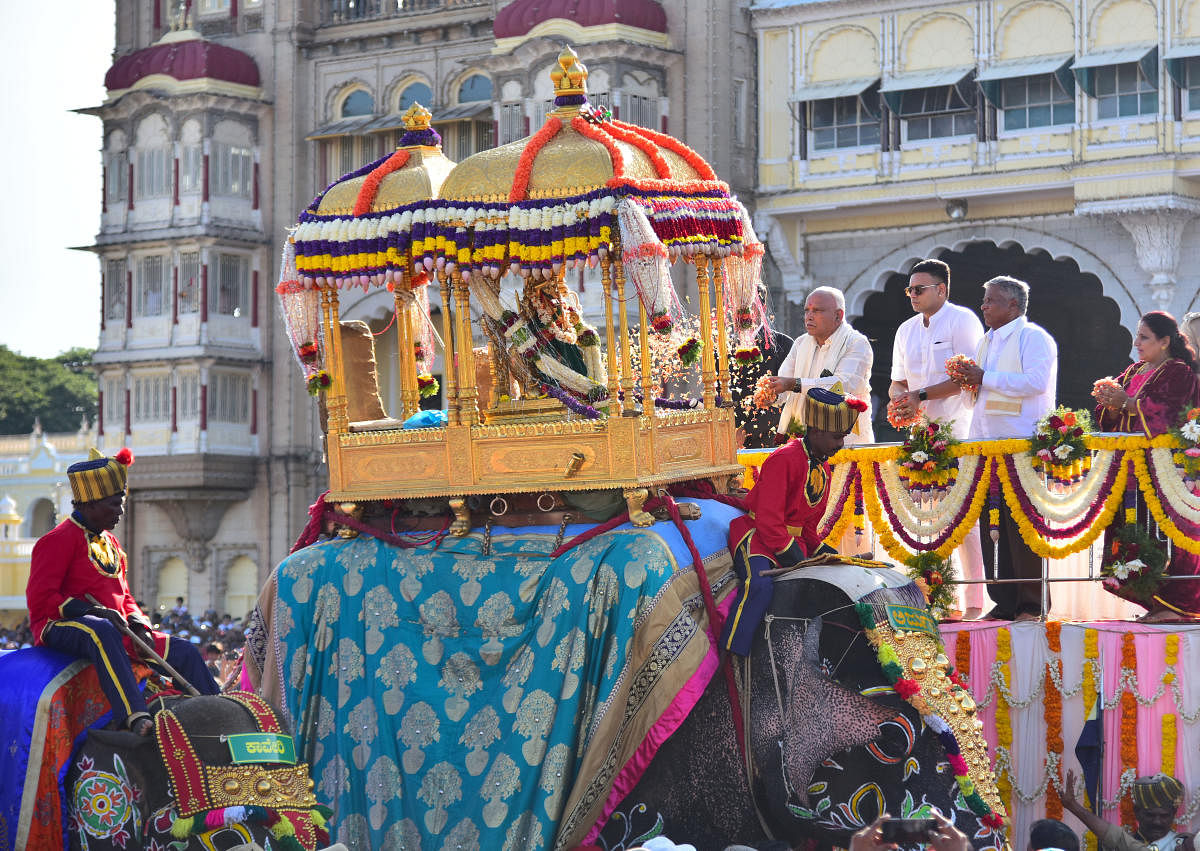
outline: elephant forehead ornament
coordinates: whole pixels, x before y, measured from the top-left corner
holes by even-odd
[[[330,810],[316,802],[308,764],[292,762],[279,767],[270,767],[265,762],[228,765],[206,765],[197,754],[183,726],[173,712],[164,709],[155,716],[155,735],[177,804],[178,816],[170,832],[179,838],[212,829],[226,823],[254,818],[264,821],[273,835],[280,840],[293,839],[298,847],[311,848],[328,843],[326,823]],[[282,744],[280,750],[292,752],[291,737],[286,735],[273,708],[259,696],[250,693],[234,692],[223,696],[240,704],[250,712],[260,732],[269,735]]]
[[[857,613],[884,672],[896,692],[919,712],[923,720],[939,737],[966,803],[983,824],[998,830],[1005,826],[1005,812],[990,765],[982,722],[976,715],[976,704],[942,650],[937,624],[925,610],[896,604],[875,605],[859,602],[856,606]]]

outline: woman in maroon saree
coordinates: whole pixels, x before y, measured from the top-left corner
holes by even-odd
[[[1197,358],[1172,315],[1160,310],[1144,314],[1139,324],[1135,344],[1140,359],[1126,369],[1117,380],[1119,387],[1101,385],[1097,387],[1096,423],[1101,431],[1141,433],[1151,437],[1165,433],[1177,424],[1181,412],[1200,405],[1200,378],[1197,374]],[[1142,622],[1160,622],[1184,619],[1200,619],[1200,582],[1199,578],[1193,581],[1175,580],[1163,582],[1149,603],[1113,592],[1149,609]],[[1167,575],[1200,577],[1200,557],[1173,546]],[[1200,527],[1182,518],[1172,517],[1182,532],[1194,540],[1200,539]],[[1144,505],[1138,506],[1138,523],[1147,524]],[[1111,538],[1111,529],[1105,537],[1106,548]]]

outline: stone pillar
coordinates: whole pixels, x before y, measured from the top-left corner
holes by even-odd
[[[1177,291],[1177,276],[1183,232],[1187,224],[1200,214],[1200,201],[1176,195],[1158,196],[1082,203],[1077,205],[1076,212],[1080,214],[1105,216],[1116,220],[1129,234],[1133,242],[1139,266],[1149,277],[1146,285],[1151,297],[1151,303],[1144,305],[1144,309],[1171,310]]]

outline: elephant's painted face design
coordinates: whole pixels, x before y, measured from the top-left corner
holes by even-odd
[[[140,812],[137,805],[142,793],[130,781],[120,756],[114,756],[114,769],[112,773],[98,770],[90,757],[84,756],[77,761],[78,776],[72,788],[72,829],[76,831],[81,847],[88,848],[88,838],[124,848],[130,839],[141,835]]]
[[[772,667],[782,697],[784,781],[792,799],[805,808],[809,805],[809,787],[815,771],[833,755],[874,741],[879,735],[880,725],[892,719],[897,713],[848,690],[822,672],[819,651],[822,621],[820,616],[810,622],[806,631],[789,630],[777,639],[771,659],[788,660]],[[772,641],[771,631],[768,627],[767,640]]]

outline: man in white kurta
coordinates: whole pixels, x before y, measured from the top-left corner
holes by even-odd
[[[977,365],[966,370],[968,382],[979,386],[977,393],[963,391],[974,410],[968,436],[972,439],[1024,438],[1032,435],[1036,422],[1054,409],[1057,377],[1057,347],[1053,338],[1043,329],[1025,319],[1029,285],[1003,275],[987,282],[981,308],[988,330],[975,357]],[[996,605],[987,615],[988,619],[1023,620],[1037,617],[1041,611],[1041,560],[1024,541],[1005,504],[1000,505],[999,541],[987,547],[984,554],[989,574],[995,557],[997,578],[1030,579],[1025,583],[988,586],[988,594]],[[981,515],[980,528],[985,529],[989,518]]]
[[[983,336],[982,324],[971,310],[948,301],[950,267],[940,260],[928,259],[913,266],[906,291],[916,315],[899,325],[894,342],[889,395],[908,411],[922,410],[929,418],[952,423],[951,432],[961,440],[967,437],[973,410],[946,372],[945,362],[954,355],[974,357]],[[975,583],[960,585],[959,599],[966,619],[976,619],[982,614],[984,602],[984,568],[978,526],[970,531],[956,552],[960,576]]]
[[[804,396],[813,387],[830,388],[839,382],[847,395],[870,401],[869,381],[873,360],[873,352],[868,338],[853,329],[845,319],[845,301],[842,292],[831,287],[818,287],[809,294],[805,304],[805,324],[806,334],[796,339],[771,384],[782,410],[776,432],[786,435],[789,424],[795,419],[803,423]],[[844,439],[847,446],[874,442],[870,408],[857,418],[855,429]]]

